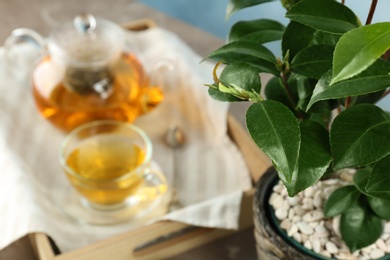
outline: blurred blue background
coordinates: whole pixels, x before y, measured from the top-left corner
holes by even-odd
[[[225,19],[226,10],[229,0],[141,0],[138,1],[166,14],[175,18],[186,22],[202,29],[222,39],[226,39],[230,28],[234,23],[240,20],[250,20],[262,18],[274,19],[286,25],[288,20],[284,18],[285,9],[281,6],[280,1],[276,1],[268,3],[242,10],[236,13],[228,20]],[[372,0],[345,0],[348,7],[352,9],[358,16],[364,25],[371,2]],[[373,22],[389,21],[390,0],[382,0],[378,2]],[[266,45],[277,57],[281,55],[280,46],[280,42],[273,42]],[[377,103],[382,107],[390,112],[390,98],[389,96]]]
[[[221,38],[226,38],[228,31],[232,24],[239,20],[248,20],[260,18],[265,18],[274,19],[286,24],[287,21],[284,17],[285,10],[278,1],[262,4],[263,5],[241,10],[235,14],[228,20],[225,19],[226,10],[229,0],[144,0],[138,0],[143,3],[155,9],[163,12],[171,16],[191,24],[211,33],[212,34]],[[372,0],[346,0],[346,4],[357,14],[364,24],[371,1]],[[389,20],[390,0],[380,0],[377,6],[376,13],[374,21],[380,21]]]

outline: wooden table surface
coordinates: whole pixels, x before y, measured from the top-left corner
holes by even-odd
[[[179,36],[193,49],[202,56],[206,55],[223,44],[223,40],[208,33],[183,22],[167,16],[144,5],[131,0],[113,0],[109,1],[101,0],[85,0],[81,1],[73,0],[35,0],[31,1],[25,0],[0,0],[0,46],[13,29],[25,27],[35,30],[46,37],[53,28],[53,22],[48,15],[55,5],[61,3],[63,7],[60,14],[56,14],[56,18],[66,20],[83,10],[92,10],[94,14],[104,17],[120,24],[147,18],[154,20],[161,27],[166,28],[174,32]],[[252,229],[247,229],[236,234],[222,239],[208,245],[197,248],[175,257],[171,260],[202,259],[243,259],[247,260],[256,259],[255,246]],[[23,260],[35,259],[32,249],[26,237],[19,240],[10,246],[0,251],[0,260],[5,259],[19,259]],[[247,110],[248,103],[233,103],[230,108],[230,113],[244,126],[245,111]],[[92,3],[89,9],[85,8]]]

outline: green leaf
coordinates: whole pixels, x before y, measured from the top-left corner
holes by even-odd
[[[300,51],[294,58],[291,63],[291,68],[292,72],[311,78],[318,79],[325,73],[332,68],[332,64],[334,47],[329,45],[313,45],[315,46],[310,46]]]
[[[246,122],[248,130],[256,144],[271,158],[280,178],[288,190],[289,196],[293,196],[310,186],[321,178],[327,169],[332,159],[330,155],[330,150],[328,141],[328,132],[320,125],[311,121],[304,121],[299,124],[297,120],[289,109],[280,103],[271,100],[267,100],[259,103],[254,104],[248,109]]]
[[[298,162],[298,167],[294,172],[291,184],[285,184],[289,194],[289,196],[293,196],[312,185],[320,179],[326,171],[332,160],[330,153],[329,138],[328,140],[329,133],[319,124],[313,121],[308,120],[300,122],[301,140]]]
[[[371,208],[376,215],[381,218],[389,221],[390,219],[390,199],[375,197],[367,197],[369,204]]]
[[[386,156],[375,164],[371,173],[369,177],[368,182],[365,188],[367,192],[390,192],[390,176],[389,172],[390,166],[390,156]]]
[[[324,210],[325,216],[327,218],[336,216],[345,212],[350,206],[356,202],[360,195],[359,189],[358,191],[355,186],[351,185],[349,185],[340,188],[333,192],[328,199],[325,204]]]
[[[365,71],[358,75],[352,78],[339,82],[332,85],[330,84],[332,77],[331,72],[329,71],[323,75],[321,79],[318,82],[314,90],[310,101],[308,106],[308,110],[315,102],[322,100],[343,98],[343,97],[363,95],[376,92],[385,89],[389,86],[390,78],[390,62],[379,60],[370,67]]]
[[[330,84],[335,84],[335,83],[352,77],[359,74],[370,66],[390,48],[390,22],[384,22],[364,26],[350,31],[344,34],[340,39],[335,49],[333,67],[333,78]]]
[[[297,164],[300,142],[300,129],[298,121],[290,110],[285,106],[278,102],[270,100],[265,100],[265,101],[251,105],[247,111],[246,118],[246,125],[251,136],[254,141],[270,158],[273,162],[275,169],[278,171],[280,179],[285,183],[290,184]]]
[[[332,124],[330,136],[332,154],[334,158],[334,170],[350,167],[359,167],[371,164],[390,154],[390,120],[386,113],[378,107],[368,104],[362,104],[350,108],[344,111],[337,116]]]
[[[362,193],[368,196],[370,196],[367,192],[365,188],[368,182],[369,174],[370,176],[372,169],[369,167],[368,167],[361,169],[357,170],[353,177],[353,182],[358,190]]]
[[[360,197],[358,201],[351,206],[342,214],[340,224],[340,231],[343,239],[352,252],[356,250],[367,246],[375,242],[381,235],[383,231],[383,221],[373,213],[364,197]]]
[[[287,93],[279,77],[272,77],[274,78],[270,79],[265,87],[265,95],[268,100],[272,100],[277,101],[283,104],[288,107],[291,111],[294,111],[294,107],[292,106],[287,94]],[[294,96],[296,93],[296,88],[291,88],[292,92],[294,92]]]
[[[283,55],[285,55],[288,49],[292,60],[297,53],[305,48],[310,46],[322,44],[326,45],[335,46],[339,39],[340,35],[331,34],[321,31],[316,30],[303,24],[291,21],[286,28],[283,37],[282,41],[282,45]]]
[[[275,1],[273,0],[230,0],[226,10],[226,19],[228,19],[231,15],[240,10],[248,7],[260,4]]]
[[[368,192],[366,189],[370,175],[372,171],[371,167],[367,167],[363,169],[360,169],[356,172],[354,176],[353,181],[357,189],[362,193],[369,197],[378,198],[383,199],[390,200],[390,192],[378,192],[372,191]]]
[[[221,92],[221,91],[217,90],[219,89],[210,88],[208,90],[209,95],[213,98],[213,99],[224,102],[234,102],[245,101],[243,100],[238,98],[230,94]]]
[[[285,29],[284,25],[276,21],[265,19],[257,19],[259,20],[247,21],[242,21],[238,22],[232,26],[228,37],[228,41],[230,42],[238,40],[253,41],[251,42],[264,43],[279,40],[281,40]]]
[[[250,65],[245,63],[239,62],[233,62],[225,67],[221,73],[219,80],[224,83],[234,84],[242,88],[250,91],[254,90],[255,92],[260,93],[261,85],[259,74],[258,70]],[[220,101],[226,101],[230,102],[239,101],[243,101],[243,100],[229,94],[221,92],[217,89],[209,88],[209,95],[213,98]]]
[[[294,21],[302,23],[315,29],[331,33],[342,34],[359,26],[358,20],[355,14],[349,8],[342,4],[335,1],[323,0],[302,0],[296,4],[286,13],[286,17]]]
[[[364,104],[374,104],[383,98],[383,94],[385,93],[385,90],[382,90],[375,92],[358,96],[354,97],[352,100],[351,105]]]
[[[235,41],[225,45],[218,49],[210,53],[207,58],[212,59],[216,61],[222,61],[226,63],[234,62],[238,60],[242,62],[247,63],[259,69],[260,72],[267,72],[276,75],[280,74],[279,73],[276,67],[276,59],[272,52],[260,44],[252,42],[244,41]]]

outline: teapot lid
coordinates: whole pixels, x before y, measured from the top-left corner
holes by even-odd
[[[75,19],[62,25],[52,32],[49,38],[48,46],[50,54],[63,60],[70,65],[78,67],[86,67],[107,65],[106,64],[110,61],[119,57],[124,47],[125,39],[125,34],[121,27],[114,23],[101,18],[97,19],[92,14],[81,14],[73,18]]]

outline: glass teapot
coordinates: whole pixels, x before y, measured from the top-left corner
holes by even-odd
[[[37,33],[28,29],[16,29],[6,41],[5,48],[8,52],[14,44],[21,42],[30,42],[40,47],[44,52],[32,70],[33,95],[40,114],[60,129],[68,131],[86,122],[103,119],[109,119],[132,122],[139,116],[162,101],[163,95],[158,87],[149,86],[148,79],[142,65],[134,52],[128,50],[124,30],[115,23],[102,19],[97,19],[89,14],[81,14],[71,21],[60,26],[52,32],[46,41]]]

